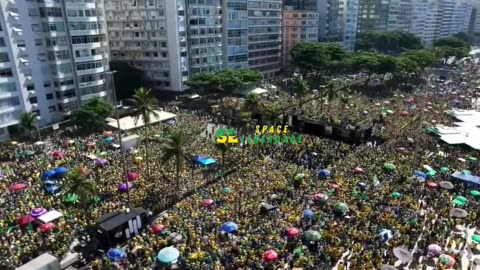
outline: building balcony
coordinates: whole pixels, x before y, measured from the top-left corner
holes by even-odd
[[[90,94],[81,96],[81,100],[82,102],[93,98],[96,97],[103,97],[107,96],[107,92],[105,91],[100,91],[102,92],[94,93]]]
[[[79,76],[91,74],[102,73],[106,71],[105,67],[98,67],[100,68],[89,69],[85,70],[77,71],[77,76]]]
[[[99,80],[90,82],[79,83],[79,87],[81,88],[86,87],[96,86],[101,85],[105,83],[105,80],[103,79]]]

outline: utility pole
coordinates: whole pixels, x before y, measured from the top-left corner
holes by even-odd
[[[120,146],[120,151],[122,162],[123,172],[124,182],[127,187],[126,191],[127,193],[127,200],[126,204],[127,208],[127,212],[129,212],[130,208],[130,191],[128,188],[128,174],[126,165],[125,150],[124,148],[123,150],[122,131],[120,125],[120,119],[118,109],[118,103],[117,99],[114,79],[114,75],[117,71],[113,70],[108,72],[110,79],[112,83],[113,98],[116,118],[117,122],[117,133]]]

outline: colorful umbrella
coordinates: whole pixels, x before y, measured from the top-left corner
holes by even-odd
[[[127,175],[128,180],[130,181],[134,181],[138,179],[139,178],[139,174],[135,172],[129,172]]]
[[[391,195],[391,197],[396,198],[400,198],[401,196],[402,195],[398,192],[393,192]]]
[[[464,218],[468,216],[468,212],[462,209],[458,208],[455,208],[450,211],[450,216],[454,217],[463,218]]]
[[[437,255],[441,254],[442,250],[442,249],[439,245],[435,244],[430,244],[427,249],[429,253],[430,252],[433,253]]]
[[[55,170],[49,170],[47,171],[46,171],[42,174],[42,178],[47,179],[52,177],[55,176],[56,172]]]
[[[44,233],[49,232],[55,228],[55,225],[52,223],[44,223],[46,224],[41,224],[39,227],[40,232]]]
[[[382,239],[386,241],[393,238],[393,234],[391,230],[383,229],[382,231],[381,229],[380,235],[382,238]]]
[[[63,202],[66,203],[74,203],[78,201],[79,197],[75,194],[69,194],[64,198]]]
[[[309,230],[304,233],[305,240],[310,241],[317,242],[321,240],[321,234],[317,231],[311,230]]]
[[[106,255],[109,260],[115,262],[121,261],[122,260],[126,258],[126,254],[122,249],[116,248],[112,248],[110,249],[109,249]]]
[[[469,157],[468,160],[472,162],[476,162],[477,160],[477,158],[473,157]]]
[[[263,253],[263,259],[267,262],[272,262],[277,260],[278,259],[278,255],[276,251],[272,250],[268,250]]]
[[[363,173],[364,171],[362,168],[358,167],[357,166],[354,170],[355,173]]]
[[[471,240],[475,242],[476,244],[480,244],[480,235],[474,234],[473,234],[471,238]]]
[[[439,261],[440,263],[448,267],[452,267],[454,266],[456,262],[454,258],[451,256],[446,254],[442,254],[441,256],[440,254]]]
[[[323,194],[321,193],[317,193],[319,194],[315,194],[314,197],[314,201],[318,202],[323,201],[329,200],[328,199],[328,195]]]
[[[393,249],[393,253],[395,257],[399,260],[403,262],[410,262],[413,260],[413,256],[412,255],[408,250],[402,247],[397,247]]]
[[[294,179],[298,181],[299,180],[301,180],[305,178],[305,174],[301,173],[300,173],[296,175]]]
[[[12,192],[16,192],[21,191],[25,189],[26,189],[27,185],[23,183],[18,183],[11,185],[9,188],[10,191]]]
[[[224,192],[229,193],[231,192],[231,188],[229,187],[225,187],[224,190]]]
[[[313,210],[312,212],[310,209],[306,209],[304,210],[303,211],[303,216],[306,217],[310,217],[314,216]]]
[[[441,167],[440,170],[442,172],[446,172],[444,173],[449,172],[449,168],[445,167]]]
[[[452,204],[457,207],[461,207],[465,206],[465,202],[458,200],[454,200],[453,199]]]
[[[158,234],[162,233],[162,232],[165,228],[165,226],[160,224],[155,224],[151,226],[152,231],[154,234]]]
[[[427,177],[427,176],[424,172],[420,171],[414,171],[414,176],[419,177],[426,179]]]
[[[294,237],[298,236],[299,234],[299,230],[296,228],[290,227],[292,228],[288,228],[286,231],[287,236]]]
[[[467,175],[471,175],[471,172],[468,170],[463,170],[462,173],[463,174]]]
[[[319,171],[318,176],[319,177],[327,177],[331,175],[329,174],[331,174],[329,170],[325,169],[323,169]]]
[[[202,205],[208,207],[213,205],[214,204],[214,200],[210,199],[205,199],[202,201]]]
[[[34,219],[33,217],[29,215],[25,215],[25,216],[20,217],[17,222],[18,225],[23,226],[24,226],[35,221],[35,217]]]
[[[224,223],[221,227],[221,230],[225,232],[230,233],[234,232],[238,230],[238,225],[236,223],[232,222],[228,222]]]
[[[108,162],[107,160],[103,159],[98,159],[95,161],[95,165],[98,167],[104,167]]]
[[[68,170],[68,169],[64,167],[59,167],[54,170],[55,172],[55,174],[63,174],[69,171]]]
[[[480,191],[475,190],[471,190],[470,193],[471,195],[475,197],[479,197],[480,195]]]
[[[441,181],[439,184],[439,186],[443,188],[443,189],[450,190],[454,188],[454,186],[451,182],[447,181]]]
[[[436,176],[436,171],[432,170],[431,170],[427,172],[426,175],[428,177],[432,177]]]
[[[334,206],[334,210],[339,213],[344,214],[347,212],[348,212],[349,208],[347,204],[345,203],[338,203]]]
[[[46,212],[47,214],[47,210],[45,208],[39,207],[37,208],[36,208],[32,210],[31,209],[30,216],[32,216],[33,218],[37,218],[45,214]]]
[[[179,250],[175,248],[172,246],[164,248],[158,253],[157,258],[157,260],[161,263],[167,264],[171,264],[178,260],[180,254]]]
[[[426,184],[428,187],[433,189],[438,187],[438,184],[434,182],[427,182]]]
[[[454,199],[460,201],[461,201],[465,203],[469,200],[465,197],[463,196],[458,196]]]
[[[392,171],[396,169],[395,165],[391,163],[385,163],[384,166],[385,169],[389,171]]]
[[[123,183],[118,186],[118,190],[121,192],[125,192],[132,189],[133,188],[133,184],[130,183],[126,184],[127,183]]]

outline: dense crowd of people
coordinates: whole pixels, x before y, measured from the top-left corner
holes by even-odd
[[[349,252],[348,263],[351,269],[380,269],[383,264],[393,265],[399,258],[393,252],[393,247],[402,247],[417,256],[426,255],[430,244],[443,246],[450,231],[457,225],[475,225],[479,209],[478,198],[470,192],[476,188],[454,181],[451,190],[437,186],[442,181],[450,181],[451,172],[468,170],[472,174],[478,173],[478,151],[444,144],[424,130],[429,125],[452,125],[453,119],[444,112],[459,104],[470,103],[476,87],[478,68],[470,63],[454,71],[447,81],[431,80],[428,90],[411,93],[396,93],[388,98],[376,99],[355,96],[346,104],[336,101],[323,111],[341,120],[343,114],[375,120],[374,135],[382,140],[355,145],[305,134],[303,144],[269,145],[243,145],[228,147],[225,163],[214,170],[198,166],[190,166],[189,158],[180,173],[181,185],[178,190],[175,181],[175,166],[173,160],[163,164],[159,157],[160,145],[153,139],[144,144],[150,153],[146,161],[144,146],[127,154],[127,169],[140,175],[133,183],[128,206],[144,208],[157,214],[169,205],[172,194],[194,193],[169,208],[153,223],[161,226],[163,232],[159,233],[150,228],[136,236],[123,247],[127,255],[125,259],[115,262],[106,257],[96,258],[85,269],[146,269],[160,267],[156,257],[160,249],[173,245],[181,254],[172,266],[178,269],[291,269],[295,267],[306,269],[346,269],[347,262],[341,258],[345,252]],[[69,244],[76,235],[104,213],[127,208],[127,194],[117,189],[123,181],[122,154],[111,147],[116,140],[106,143],[103,133],[77,137],[73,129],[54,133],[40,151],[30,157],[19,157],[1,163],[2,209],[0,221],[0,269],[12,269],[47,251],[60,259],[69,250]],[[81,205],[67,202],[63,194],[57,196],[47,193],[42,173],[60,166],[70,169],[78,167],[88,170],[98,189],[98,200],[86,214]],[[179,130],[192,140],[185,146],[187,154],[211,156],[220,163],[222,154],[208,136],[201,136],[209,126],[210,116],[175,109],[176,124],[153,125],[137,134],[161,135],[171,130]],[[64,216],[56,221],[53,231],[43,232],[34,221],[19,222],[34,209],[39,207],[62,212]],[[461,206],[468,214],[463,218],[453,218],[450,214],[453,199],[459,195],[468,200]],[[18,153],[35,150],[38,145],[19,143],[14,146],[3,146],[5,151]],[[307,115],[319,114],[318,100],[301,105]],[[92,155],[107,160],[107,165],[98,168]],[[222,167],[233,171],[223,177],[217,177]],[[425,164],[437,172],[423,176],[418,171],[427,172]],[[226,231],[223,225],[233,221],[237,227]],[[13,191],[12,184],[25,184],[25,188]],[[171,240],[170,233],[177,233],[182,239]],[[449,253],[459,265],[460,257],[455,253]],[[57,183],[61,188],[64,180],[60,178]],[[62,157],[54,156],[57,151],[63,153]],[[211,185],[204,183],[219,178]]]

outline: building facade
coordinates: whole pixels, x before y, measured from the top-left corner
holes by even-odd
[[[294,7],[289,6],[285,6],[283,12],[283,24],[282,31],[283,35],[282,42],[282,63],[284,70],[289,70],[289,66],[291,66],[291,50],[297,43],[304,42],[318,42],[318,12],[314,11],[300,10],[295,10]]]
[[[187,10],[184,0],[167,1],[163,0],[141,0],[137,1],[127,0],[105,0],[106,16],[108,28],[110,49],[112,61],[123,61],[144,72],[144,78],[153,89],[160,89],[178,91],[183,90],[183,82],[187,80],[189,72],[188,48],[195,48],[195,44],[190,47],[187,38]],[[198,20],[195,16],[192,20]]]
[[[248,0],[248,59],[248,68],[259,71],[266,78],[271,78],[279,75],[281,68],[281,63],[282,13],[282,0]]]
[[[0,19],[0,57],[1,61],[0,78],[0,141],[9,137],[7,127],[17,124],[20,115],[24,112],[33,112],[37,114],[38,122],[40,127],[58,122],[66,118],[83,102],[94,96],[109,98],[106,80],[109,70],[109,55],[103,5],[102,1],[90,0],[71,0],[13,1],[1,0]]]
[[[224,62],[226,67],[231,69],[244,68],[248,68],[248,10],[247,6],[248,2],[247,0],[227,0],[223,2],[224,25],[223,29],[224,41],[223,45],[224,47]]]

